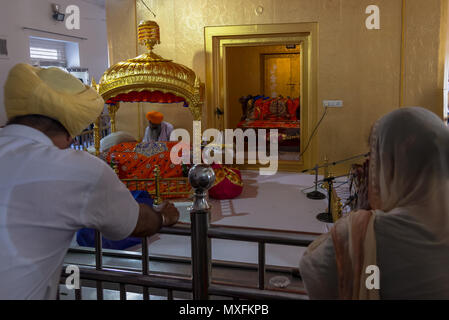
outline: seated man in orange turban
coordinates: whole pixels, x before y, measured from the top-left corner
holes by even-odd
[[[149,111],[146,115],[147,120],[149,121],[149,125],[146,129],[144,137],[142,142],[146,143],[158,141],[169,141],[171,133],[173,130],[173,125],[167,122],[163,121],[163,114],[159,112],[153,111]]]

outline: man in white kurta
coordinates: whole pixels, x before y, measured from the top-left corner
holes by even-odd
[[[42,69],[19,63],[10,72],[5,85],[5,108],[9,122],[0,133],[0,299],[55,299],[64,257],[77,230],[88,227],[98,229],[107,239],[120,240],[132,235],[140,237],[154,234],[163,226],[175,223],[180,215],[173,205],[166,204],[160,213],[147,206],[136,202],[129,191],[107,164],[86,152],[68,149],[74,137],[96,119],[103,109],[104,102],[97,92],[70,75],[56,68]]]

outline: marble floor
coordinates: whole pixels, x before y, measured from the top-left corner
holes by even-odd
[[[314,186],[314,175],[280,172],[271,176],[261,176],[258,171],[242,171],[244,186],[243,192],[238,198],[230,200],[219,200],[209,199],[211,206],[211,224],[222,226],[232,226],[321,233],[326,232],[331,226],[316,219],[316,215],[326,210],[327,206],[327,200],[311,200],[306,197],[306,193]],[[212,259],[217,262],[224,261],[229,261],[247,264],[257,264],[258,258],[258,250],[257,243],[253,243],[218,239],[212,239]],[[163,234],[158,234],[148,239],[150,256],[165,258],[169,260],[174,257],[185,259],[191,257],[190,239],[186,237]],[[297,267],[305,248],[300,247],[266,244],[266,265],[288,269]],[[171,273],[190,275],[190,264],[157,262],[150,259],[150,270],[163,272],[169,269]],[[104,258],[104,264],[112,266],[118,263],[138,270],[141,266],[140,260],[132,261]],[[214,267],[213,274],[214,279],[224,280],[228,277],[237,277],[236,273],[225,268]],[[181,213],[180,221],[186,222],[190,220],[188,210],[189,202],[175,202]],[[84,264],[94,264],[94,256],[84,257],[73,255],[67,257],[66,262],[78,262],[84,259]],[[248,272],[242,271],[239,277],[250,283],[257,283],[257,271]],[[299,288],[303,287],[300,280],[288,276],[293,286]],[[130,299],[141,299],[141,293],[128,293]],[[279,273],[267,271],[267,282]],[[86,298],[95,294],[95,290],[86,288]],[[112,289],[111,294],[107,296],[114,300],[119,293]],[[128,251],[141,252],[141,245],[128,249]],[[153,298],[157,300],[159,296],[156,291]],[[70,298],[70,294],[64,297],[62,289],[62,298]],[[76,241],[72,247],[77,247]]]

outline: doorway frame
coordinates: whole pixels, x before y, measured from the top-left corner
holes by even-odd
[[[206,104],[204,125],[208,128],[215,128],[222,130],[226,127],[225,116],[219,117],[216,112],[217,106],[227,114],[229,107],[226,97],[226,47],[233,46],[276,45],[297,44],[301,45],[302,72],[301,77],[302,85],[301,108],[301,152],[308,141],[317,122],[318,102],[318,22],[305,23],[270,24],[254,25],[216,26],[204,27],[206,62]],[[278,170],[299,172],[312,166],[318,160],[318,143],[316,137],[310,142],[310,146],[299,161],[278,160]],[[245,165],[244,168],[257,169],[258,165]]]

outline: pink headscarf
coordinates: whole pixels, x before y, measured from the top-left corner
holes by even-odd
[[[380,210],[387,213],[396,208],[402,208],[421,223],[443,243],[449,244],[449,128],[433,113],[425,109],[417,107],[397,109],[378,120],[374,126],[371,135],[370,167],[369,172],[369,199],[372,211],[361,210],[352,213],[346,218],[338,220],[331,231],[336,258],[339,290],[339,298],[344,299],[379,299],[379,290],[368,290],[365,285],[365,267],[377,264],[376,249],[376,239],[374,228],[375,211]],[[308,249],[311,252],[324,241],[325,237],[314,242]]]
[[[449,243],[449,129],[439,117],[424,108],[416,107],[397,109],[378,120],[374,126],[371,135],[371,146],[369,180],[369,197],[372,208],[388,212],[395,208],[405,208],[409,213],[423,224],[443,242]]]

